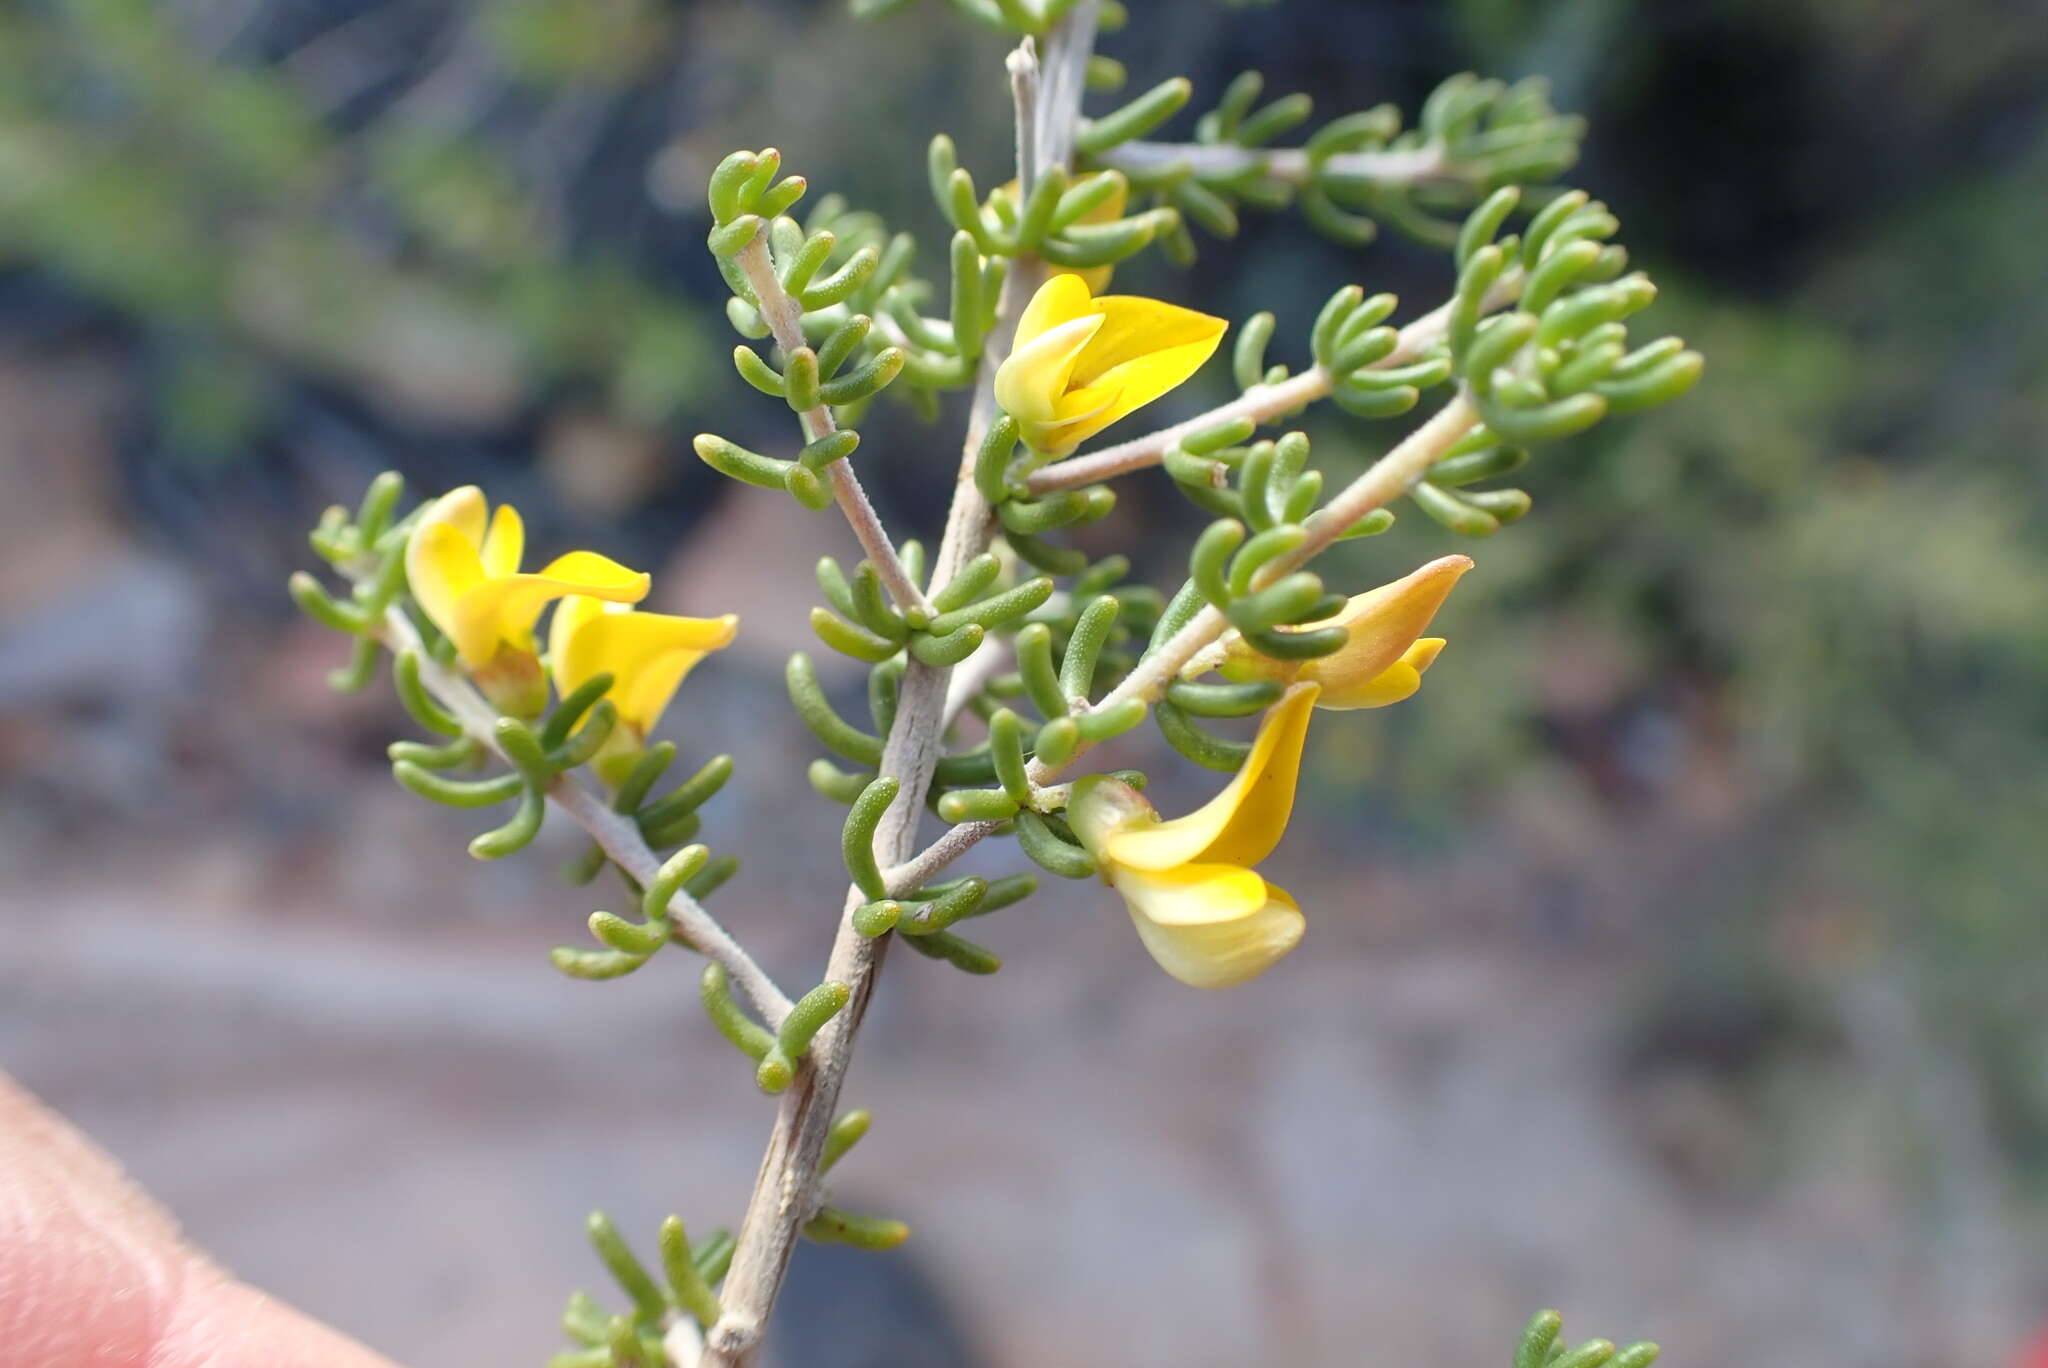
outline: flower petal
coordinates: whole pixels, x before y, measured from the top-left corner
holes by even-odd
[[[550,621],[547,652],[550,673],[558,693],[567,696],[607,667],[598,662],[598,652],[578,643],[583,626],[615,609],[607,601],[583,595],[567,595],[557,603]]]
[[[1346,645],[1334,654],[1305,663],[1301,677],[1317,679],[1329,689],[1364,682],[1395,664],[1425,631],[1462,576],[1474,566],[1469,556],[1449,555],[1427,563],[1401,579],[1351,598],[1335,620],[1350,632]]]
[[[636,602],[646,595],[652,579],[595,552],[576,551],[557,558],[538,573],[487,578],[461,597],[451,632],[464,662],[474,668],[490,661],[501,641],[523,650],[532,650],[531,629],[535,618],[548,601],[575,593],[617,602]]]
[[[1055,274],[1039,287],[1019,318],[1014,336],[1013,350],[1021,350],[1053,328],[1097,312],[1086,284],[1074,275]]]
[[[426,506],[419,517],[416,528],[443,522],[452,526],[474,545],[480,545],[486,533],[487,502],[481,489],[475,485],[466,485],[450,491]]]
[[[1228,325],[1226,320],[1158,300],[1139,296],[1104,296],[1092,302],[1104,323],[1084,351],[1073,376],[1077,384],[1096,384],[1120,366],[1162,354],[1195,348],[1200,354],[1168,388],[1178,383],[1214,351]]]
[[[1232,922],[1257,913],[1266,901],[1265,882],[1253,869],[1223,863],[1196,863],[1156,872],[1112,867],[1110,882],[1131,903],[1134,913],[1155,924],[1183,927]]]
[[[1318,705],[1327,709],[1380,705],[1346,704],[1337,700],[1370,685],[1384,672],[1394,667],[1425,631],[1463,574],[1474,566],[1469,557],[1452,554],[1427,563],[1401,579],[1352,597],[1335,617],[1278,631],[1310,630],[1335,625],[1347,628],[1348,641],[1333,654],[1304,661],[1278,660],[1262,655],[1233,634],[1221,673],[1239,682],[1252,679],[1314,680],[1326,690]]]
[[[1194,865],[1163,872],[1114,870],[1111,881],[1126,901],[1140,938],[1157,963],[1180,982],[1211,989],[1239,984],[1259,974],[1297,945],[1305,929],[1305,919],[1290,896],[1252,871],[1227,865]]]
[[[651,585],[651,578],[647,573],[634,570],[602,554],[585,550],[567,552],[547,564],[536,574],[520,578],[560,581],[570,586],[563,593],[581,593],[619,603],[635,603],[644,598]]]
[[[424,613],[443,632],[453,635],[463,597],[484,580],[484,571],[474,541],[466,536],[455,521],[426,521],[411,533],[406,552],[407,576],[412,595]]]
[[[1327,710],[1338,711],[1384,707],[1404,700],[1418,691],[1423,674],[1445,645],[1444,638],[1421,638],[1399,660],[1371,679],[1344,689],[1325,692],[1317,705]]]
[[[1073,440],[1084,440],[1182,384],[1196,372],[1215,350],[1221,335],[1220,331],[1211,338],[1166,349],[1118,365],[1104,372],[1091,383],[1097,387],[1115,389],[1116,401],[1084,425],[1085,430]]]
[[[629,611],[608,611],[597,600],[579,597],[566,600],[557,610],[557,625],[566,613],[573,621],[566,640],[551,626],[552,662],[558,690],[569,691],[601,672],[614,675],[611,696],[623,719],[645,736],[661,716],[685,676],[704,655],[730,644],[736,633],[737,615],[706,619]],[[598,605],[594,613],[582,605]]]
[[[523,555],[525,538],[522,518],[511,504],[501,504],[494,512],[480,546],[480,555],[486,574],[493,576],[517,574]]]
[[[1320,688],[1305,681],[1295,685],[1265,715],[1245,763],[1227,787],[1203,807],[1186,816],[1151,826],[1135,826],[1109,835],[1102,841],[1104,856],[1113,863],[1158,872],[1196,861],[1254,865],[1271,853],[1283,834],[1290,814],[1308,722]]]
[[[1059,421],[1058,406],[1067,389],[1075,362],[1088,341],[1102,324],[1100,318],[1091,315],[1063,323],[1013,351],[997,370],[993,388],[999,405],[1023,427],[1029,440],[1031,427]]]
[[[1091,418],[1113,406],[1119,398],[1119,391],[1102,385],[1069,389],[1061,396],[1055,408],[1055,423],[1062,426],[1079,423]]]

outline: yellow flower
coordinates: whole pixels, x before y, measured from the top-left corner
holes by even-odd
[[[593,551],[573,551],[555,559],[536,574],[518,571],[524,548],[523,522],[514,508],[502,504],[487,521],[485,497],[476,486],[465,486],[443,496],[425,510],[408,544],[406,568],[412,595],[431,621],[453,640],[462,663],[473,672],[504,663],[505,656],[533,657],[533,624],[548,601],[576,593],[623,603],[638,602],[648,591],[651,579]]]
[[[1252,979],[1298,944],[1306,923],[1294,899],[1250,868],[1270,854],[1283,835],[1291,810],[1307,727],[1319,688],[1311,682],[1294,686],[1265,716],[1245,764],[1230,784],[1205,806],[1184,817],[1165,822],[1137,791],[1106,775],[1078,780],[1067,813],[1077,836],[1096,859],[1104,879],[1123,896],[1141,940],[1157,962],[1176,979],[1196,987],[1225,987]]]
[[[1104,201],[1078,218],[1076,223],[1093,225],[1111,222],[1122,217],[1128,203],[1128,182],[1120,173],[1110,173],[1115,175],[1114,188]],[[1052,267],[1055,273],[1073,275],[1084,281],[1092,294],[1098,294],[1109,285],[1115,265],[1110,264],[1097,267],[1081,268]],[[1017,204],[1019,182],[1012,180],[1001,187],[1000,192],[1009,198],[1013,206]]]
[[[1350,632],[1346,644],[1330,655],[1298,662],[1263,656],[1237,636],[1230,637],[1221,673],[1239,682],[1257,679],[1316,682],[1323,690],[1318,706],[1332,710],[1375,708],[1402,701],[1416,692],[1423,676],[1445,644],[1444,639],[1421,635],[1472,562],[1466,555],[1451,555],[1432,561],[1403,578],[1352,598],[1334,618],[1282,631],[1342,626]]]
[[[555,610],[549,633],[549,665],[558,693],[566,696],[599,674],[609,673],[614,679],[607,695],[618,709],[619,722],[597,761],[599,773],[610,781],[636,757],[684,678],[705,655],[732,643],[739,618],[731,614],[709,619],[640,612],[622,604],[579,595],[566,596]]]
[[[995,375],[996,400],[1018,423],[1025,441],[1040,451],[1058,455],[1183,383],[1211,356],[1228,325],[1224,320],[1154,300],[1132,296],[1092,297],[1088,284],[1075,275],[1060,273],[1039,288],[1018,322],[1014,350]]]

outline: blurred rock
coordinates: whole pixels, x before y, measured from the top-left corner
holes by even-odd
[[[570,409],[552,417],[542,438],[540,462],[553,491],[579,513],[593,519],[622,517],[644,502],[661,482],[674,461],[696,458],[685,449],[671,446],[667,438],[593,410]]]

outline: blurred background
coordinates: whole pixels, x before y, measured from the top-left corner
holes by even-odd
[[[1493,1364],[1537,1306],[1564,1308],[1569,1332],[1662,1340],[1673,1365],[1766,1361],[1820,1368],[2007,1365],[2048,1300],[2048,484],[2048,266],[2048,10],[1981,0],[1560,0],[1224,5],[1134,0],[1132,29],[1103,41],[1139,87],[1186,72],[1203,104],[1248,64],[1332,115],[1393,98],[1409,110],[1448,72],[1551,76],[1557,105],[1593,119],[1576,183],[1609,200],[1664,294],[1647,322],[1706,351],[1709,376],[1687,400],[1546,452],[1527,473],[1537,512],[1485,544],[1459,545],[1421,517],[1346,551],[1337,579],[1362,588],[1453,548],[1480,561],[1438,623],[1453,644],[1412,703],[1320,724],[1310,802],[1269,871],[1311,910],[1310,946],[1256,984],[1205,997],[1155,971],[1105,889],[1062,886],[989,925],[1004,973],[974,981],[926,961],[892,963],[847,1093],[878,1121],[839,1183],[847,1203],[908,1218],[918,1236],[890,1257],[806,1249],[785,1302],[779,1364]],[[473,480],[521,506],[543,547],[589,544],[656,571],[661,608],[745,615],[740,643],[696,674],[665,725],[690,763],[735,748],[741,774],[707,813],[707,840],[749,862],[717,908],[786,983],[816,975],[837,912],[836,807],[810,795],[779,669],[807,636],[811,559],[853,545],[839,523],[716,479],[687,450],[698,429],[781,450],[788,417],[734,379],[700,187],[725,151],[775,143],[791,168],[937,244],[922,147],[944,128],[986,185],[1008,162],[1002,41],[927,3],[875,25],[799,0],[18,0],[0,12],[0,1063],[99,1138],[235,1270],[411,1365],[542,1361],[566,1292],[605,1282],[579,1228],[602,1205],[645,1246],[671,1209],[700,1230],[738,1218],[772,1111],[703,1022],[681,961],[605,986],[561,979],[544,960],[598,903],[552,878],[573,832],[494,866],[463,855],[474,824],[399,791],[381,753],[407,727],[383,686],[343,699],[323,686],[342,643],[296,616],[282,589],[318,512],[394,466],[426,493]],[[1118,282],[1233,318],[1274,308],[1289,361],[1322,297],[1344,280],[1399,291],[1409,317],[1443,298],[1447,261],[1395,239],[1347,253],[1281,214],[1178,272],[1149,256]],[[937,531],[958,431],[881,404],[866,430],[862,472],[897,530]],[[1144,542],[1164,582],[1193,522],[1157,479],[1137,478],[1099,542]],[[1315,412],[1305,421],[1328,468],[1355,469],[1402,430]],[[1127,744],[1174,802],[1213,788],[1147,735]],[[1163,405],[1180,417],[1225,396],[1217,368]]]

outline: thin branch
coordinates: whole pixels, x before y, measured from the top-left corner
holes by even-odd
[[[1306,185],[1314,173],[1356,181],[1370,181],[1385,187],[1402,187],[1458,177],[1442,143],[1432,142],[1413,148],[1333,154],[1312,165],[1305,148],[1263,148],[1226,144],[1182,144],[1135,141],[1118,145],[1095,158],[1103,165],[1138,177],[1178,170],[1202,178],[1228,179],[1255,170],[1270,178],[1296,185]]]
[[[700,903],[684,892],[677,892],[667,909],[679,941],[725,967],[733,982],[771,1029],[777,1028],[790,1011],[791,1001],[723,926]],[[387,611],[376,635],[394,655],[412,650],[418,659],[422,686],[462,724],[465,733],[505,759],[494,734],[500,714],[460,673],[432,658],[413,623],[395,606]],[[662,863],[629,817],[616,811],[569,774],[561,774],[548,786],[547,797],[595,840],[609,858],[643,887],[653,879]]]
[[[1274,384],[1259,384],[1245,391],[1239,398],[1200,415],[1136,439],[1057,462],[1032,473],[1027,488],[1034,495],[1074,488],[1159,464],[1168,448],[1181,439],[1241,416],[1262,424],[1331,394],[1331,376],[1319,366]],[[1414,320],[1401,330],[1394,350],[1366,369],[1385,369],[1409,364],[1438,344],[1448,330],[1451,306],[1447,303]],[[1518,269],[1505,273],[1483,300],[1482,312],[1499,309],[1519,297],[1524,274]]]
[[[899,896],[924,886],[954,860],[1000,828],[1001,822],[976,820],[955,825],[908,861],[889,868],[884,872],[884,881],[891,896]]]
[[[826,470],[833,496],[866,554],[900,607],[931,613],[930,604],[907,571],[847,458],[830,463]],[[765,228],[734,258],[754,293],[776,343],[786,355],[806,345],[801,326],[802,308],[785,290],[770,258]],[[829,407],[822,404],[799,415],[808,441],[815,441],[837,430]]]
[[[1306,524],[1307,535],[1300,547],[1265,567],[1254,583],[1264,585],[1307,562],[1370,512],[1405,494],[1454,443],[1479,424],[1479,416],[1462,389],[1451,401],[1340,492]],[[1230,628],[1226,617],[1212,606],[1205,606],[1177,633],[1144,659],[1090,711],[1107,709],[1134,697],[1154,703],[1195,659]],[[917,855],[886,870],[885,881],[892,894],[922,885],[999,827],[999,822],[977,821],[956,825]],[[1072,763],[1050,767],[1034,760],[1026,773],[1034,787],[1056,782]],[[1091,747],[1084,741],[1075,758]]]
[[[1197,416],[1139,438],[1057,462],[1033,472],[1026,483],[1030,494],[1035,495],[1078,487],[1160,464],[1167,449],[1180,439],[1241,416],[1263,424],[1328,396],[1332,389],[1331,377],[1320,365],[1276,383],[1254,385],[1235,400]]]

